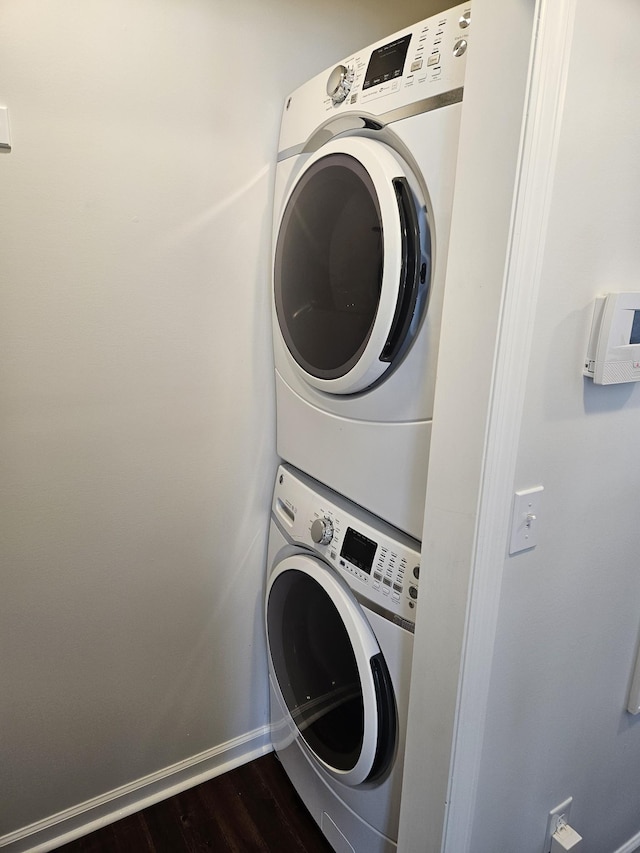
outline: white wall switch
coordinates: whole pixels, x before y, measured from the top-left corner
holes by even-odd
[[[540,505],[543,486],[538,486],[527,490],[517,491],[514,498],[509,554],[514,554],[535,547],[538,541],[538,530],[540,519]]]
[[[0,148],[10,149],[11,145],[8,120],[8,108],[4,107],[0,107]]]

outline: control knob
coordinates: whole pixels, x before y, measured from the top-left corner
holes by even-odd
[[[326,88],[327,94],[331,97],[332,103],[336,106],[344,101],[349,93],[353,84],[354,78],[354,69],[343,65],[338,65],[331,73],[328,79]]]
[[[460,57],[466,52],[468,44],[466,39],[459,39],[454,43],[453,54],[456,57]]]
[[[315,519],[312,524],[310,530],[312,540],[317,544],[326,545],[330,543],[333,537],[334,530],[332,521],[327,517]]]

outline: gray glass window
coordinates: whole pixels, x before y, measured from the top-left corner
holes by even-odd
[[[335,606],[323,588],[305,573],[291,570],[280,575],[271,587],[267,611],[267,625],[271,658],[283,698],[295,723],[313,752],[330,766],[341,771],[351,770],[356,764],[361,753],[364,733],[364,711],[361,681],[351,642],[343,622]]]
[[[274,277],[275,301],[278,320],[285,341],[294,358],[307,373],[322,379],[335,379],[348,373],[357,362],[368,341],[377,313],[383,274],[383,239],[381,215],[376,191],[368,172],[354,157],[344,154],[330,154],[314,163],[300,180],[290,198],[283,216],[276,247]]]

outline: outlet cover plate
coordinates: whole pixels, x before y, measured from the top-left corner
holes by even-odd
[[[548,816],[547,827],[545,842],[542,853],[550,853],[553,835],[556,831],[561,820],[565,823],[569,823],[569,819],[572,801],[572,797],[570,797],[550,811]]]
[[[11,145],[8,120],[8,110],[6,107],[0,106],[0,148],[10,149]]]

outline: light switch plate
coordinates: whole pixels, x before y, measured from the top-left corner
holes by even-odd
[[[11,145],[8,120],[8,108],[0,106],[0,148],[10,149]]]
[[[538,531],[540,520],[540,508],[543,486],[537,486],[533,488],[516,492],[514,497],[509,554],[514,554],[535,547],[538,542]]]

